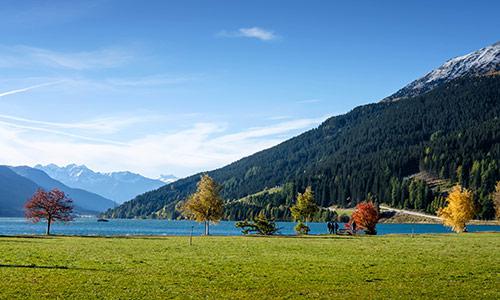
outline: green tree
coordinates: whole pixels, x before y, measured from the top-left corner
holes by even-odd
[[[209,176],[205,174],[198,183],[196,192],[189,197],[183,206],[182,211],[183,215],[190,219],[200,222],[204,222],[205,228],[205,235],[209,235],[209,222],[218,222],[222,218],[224,211],[224,203],[220,193],[221,187]]]
[[[298,193],[297,198],[296,204],[290,208],[292,215],[294,219],[306,222],[310,220],[312,217],[319,209],[314,199],[314,194],[312,190],[311,186],[308,186],[304,193]]]
[[[319,209],[317,204],[314,199],[314,194],[312,190],[311,186],[308,186],[304,193],[298,193],[297,198],[296,204],[290,208],[292,216],[296,221],[299,221],[295,229],[299,234],[307,234],[310,230],[308,226],[304,222],[310,221],[313,216]]]
[[[242,234],[248,234],[252,232],[256,232],[257,234],[264,235],[272,235],[276,233],[279,229],[276,224],[274,218],[268,218],[262,210],[258,215],[258,216],[253,219],[253,222],[243,221],[237,222],[235,226],[242,229]]]

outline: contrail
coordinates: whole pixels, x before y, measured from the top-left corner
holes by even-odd
[[[78,139],[96,142],[109,144],[121,146],[129,146],[129,144],[117,141],[103,139],[95,138],[79,135],[69,133],[61,131],[43,128],[38,127],[21,125],[3,121],[0,121],[0,125],[3,125],[15,128],[31,130],[35,131],[39,131],[53,134],[65,136]]]
[[[24,92],[32,90],[38,88],[53,85],[57,84],[62,82],[62,80],[58,81],[52,82],[41,84],[40,84],[24,88],[13,90],[1,93],[0,92],[0,97],[2,97],[10,95]]]

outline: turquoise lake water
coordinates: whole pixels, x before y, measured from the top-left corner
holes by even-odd
[[[92,218],[79,218],[66,224],[58,223],[52,225],[51,233],[63,235],[108,236],[159,235],[189,235],[192,229],[194,235],[199,235],[203,234],[203,224],[190,221],[166,220],[148,220],[112,219],[107,222],[97,222],[97,220]],[[45,234],[46,223],[42,222],[33,224],[23,218],[0,218],[0,235],[24,235]],[[450,229],[439,224],[377,224],[377,230],[378,234],[409,234],[413,233],[417,234],[428,233],[450,233]],[[231,221],[224,221],[210,226],[211,235],[241,235],[241,230],[235,227],[235,222]],[[468,225],[469,232],[490,231],[500,232],[500,225]],[[311,234],[323,234],[328,233],[326,223],[312,223],[308,223],[311,229]],[[294,234],[293,228],[296,223],[288,222],[278,222],[278,225],[281,229],[279,234],[289,235]]]

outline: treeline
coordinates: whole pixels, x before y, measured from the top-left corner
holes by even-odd
[[[389,203],[394,206],[420,209],[432,212],[443,205],[443,198],[446,192],[409,176],[423,171],[453,183],[460,183],[474,190],[481,218],[491,218],[491,194],[495,182],[499,180],[500,76],[458,79],[421,96],[398,101],[372,104],[359,107],[344,115],[330,118],[317,128],[267,150],[262,151],[208,174],[223,186],[223,196],[228,202],[225,214],[226,218],[238,220],[247,218],[262,210],[278,219],[290,219],[287,208],[292,203],[297,192],[303,192],[307,186],[312,186],[318,206],[325,207],[335,205],[343,207],[353,207],[371,194],[377,202]],[[107,213],[111,217],[155,217],[176,218],[176,204],[193,191],[201,174],[196,174],[140,196]],[[276,186],[283,187],[281,192],[261,192]]]

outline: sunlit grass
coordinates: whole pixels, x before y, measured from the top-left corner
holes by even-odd
[[[330,299],[336,297],[357,299],[364,298],[462,298],[466,299],[485,298],[498,299],[500,295],[500,234],[484,234],[353,237],[270,237],[195,237],[190,247],[188,237],[112,238],[57,237],[43,238],[0,237],[0,299],[25,298],[118,298],[122,299],[141,298],[236,298],[319,298]]]

